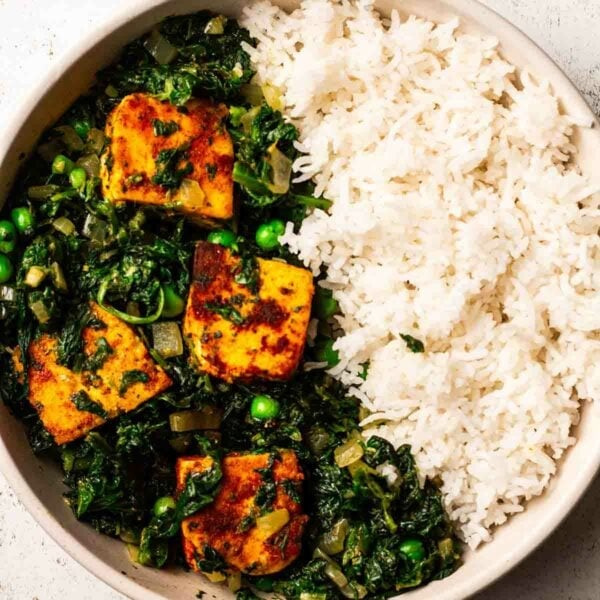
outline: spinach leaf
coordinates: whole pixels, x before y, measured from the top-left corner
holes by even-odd
[[[410,351],[414,353],[424,353],[424,344],[419,340],[407,334],[400,334],[400,336],[406,343]]]
[[[273,471],[273,466],[275,458],[275,454],[270,454],[268,465],[262,469],[256,469],[256,472],[261,476],[261,482],[255,496],[255,505],[261,515],[271,511],[276,497],[276,488]]]
[[[216,164],[212,163],[207,163],[205,167],[209,180],[212,181],[215,177],[217,173],[218,168]]]
[[[92,400],[84,389],[73,394],[70,399],[77,409],[81,411],[86,411],[101,417],[101,418],[105,419],[109,416],[103,406]]]
[[[180,129],[179,125],[174,121],[163,121],[159,119],[153,119],[152,121],[153,131],[154,135],[158,137],[160,136],[164,137],[168,137]]]
[[[129,388],[132,385],[136,383],[146,383],[150,380],[148,374],[140,370],[135,369],[124,372],[121,378],[119,389],[119,395],[123,396]]]
[[[96,348],[93,354],[85,358],[82,365],[82,370],[90,371],[94,372],[101,368],[108,357],[114,353],[112,348],[109,344],[105,337],[99,337],[96,343]]]
[[[240,257],[240,265],[236,270],[234,274],[234,279],[236,283],[246,286],[253,294],[258,293],[259,283],[259,272],[257,260],[253,255],[245,253]]]
[[[168,149],[161,150],[156,159],[156,173],[152,178],[152,182],[165,188],[170,189],[175,189],[179,188],[183,179],[188,175],[193,172],[193,166],[189,161],[182,165],[183,162],[187,160],[188,156],[188,146],[185,145],[178,148]]]
[[[197,555],[195,559],[198,569],[206,573],[220,572],[223,573],[227,571],[228,567],[227,563],[225,562],[223,558],[214,548],[207,544],[203,545],[203,554],[202,558]]]
[[[235,307],[232,303],[228,303],[206,302],[203,307],[210,311],[221,316],[225,319],[237,325],[242,325],[245,321],[245,319]]]

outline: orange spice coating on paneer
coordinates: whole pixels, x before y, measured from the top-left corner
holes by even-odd
[[[190,290],[183,328],[192,356],[200,370],[227,381],[261,378],[272,380],[287,380],[292,376],[301,358],[305,342],[314,288],[311,272],[276,260],[257,259],[259,279],[257,295],[247,287],[237,283],[234,278],[241,268],[241,260],[224,247],[206,242],[199,242],[196,248],[193,273],[194,277]]]
[[[92,303],[90,312],[105,326],[100,328],[85,327],[82,333],[85,356],[91,356],[95,353],[100,339],[104,338],[110,347],[111,352],[97,371],[87,371],[75,372],[57,363],[57,338],[47,334],[40,336],[29,345],[28,356],[29,401],[39,414],[41,420],[58,445],[75,440],[94,428],[104,423],[107,419],[132,410],[171,385],[171,379],[159,366],[155,364],[144,344],[129,325]],[[82,391],[86,393],[90,401],[99,405],[106,414],[106,419],[94,413],[78,409],[73,402],[73,396]],[[134,370],[146,373],[147,381],[134,382],[119,394],[124,373]]]
[[[288,450],[281,450],[272,457],[270,453],[252,454],[229,454],[222,459],[223,476],[219,490],[213,503],[182,522],[183,551],[187,562],[193,570],[200,571],[196,561],[203,558],[206,544],[216,550],[231,569],[254,575],[264,575],[278,572],[295,560],[300,553],[302,536],[308,517],[302,513],[302,507],[288,493],[291,487],[299,493],[304,477],[295,452]],[[260,470],[268,468],[271,462],[270,470],[276,490],[272,510],[287,509],[290,520],[280,531],[267,535],[252,521],[261,514],[255,503],[255,498],[264,480]],[[204,471],[214,463],[211,457],[192,456],[179,458],[176,465],[177,493],[181,492],[185,486],[187,476],[191,473]]]
[[[101,176],[104,196],[111,201],[134,201],[142,204],[159,205],[182,212],[192,220],[205,223],[228,219],[233,216],[233,145],[224,123],[228,111],[225,106],[205,99],[192,99],[182,109],[147,94],[137,93],[125,97],[107,118],[106,131],[109,143],[102,160]],[[189,164],[193,170],[187,174],[179,189],[168,189],[152,181],[157,172],[156,160],[162,150],[183,149],[186,153],[176,168],[182,168]],[[156,120],[169,124],[176,130],[167,135],[155,135],[154,126]]]

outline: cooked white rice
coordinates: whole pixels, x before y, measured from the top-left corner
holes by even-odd
[[[327,270],[326,286],[332,288],[344,315],[338,319],[344,334],[336,343],[342,362],[331,372],[345,382],[373,413],[365,422],[370,430],[396,443],[411,443],[423,475],[442,477],[446,505],[462,536],[473,547],[490,539],[490,529],[522,509],[525,501],[544,491],[565,449],[575,442],[570,430],[577,421],[580,400],[600,398],[600,269],[598,196],[600,181],[589,182],[568,162],[575,149],[569,141],[574,125],[590,126],[562,114],[549,86],[521,73],[500,57],[496,39],[460,34],[457,20],[439,26],[417,18],[382,20],[367,3],[307,0],[290,16],[265,1],[248,8],[242,21],[259,43],[251,53],[262,82],[280,88],[288,115],[300,129],[302,157],[294,164],[300,180],[314,177],[318,193],[334,201],[329,213],[318,211],[306,219],[296,235],[289,224],[284,240],[316,274],[323,265]],[[401,337],[404,332],[424,341],[426,352],[413,355]],[[357,377],[365,361],[370,361],[367,380]]]

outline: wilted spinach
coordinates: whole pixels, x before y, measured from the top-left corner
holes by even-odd
[[[21,237],[11,260],[17,265],[14,302],[0,302],[0,397],[25,424],[33,450],[57,456],[63,468],[67,499],[76,516],[102,532],[139,546],[139,562],[157,567],[182,560],[178,538],[181,520],[213,502],[221,480],[220,453],[235,451],[275,452],[283,447],[296,451],[306,475],[304,491],[289,489],[311,518],[301,557],[288,569],[273,577],[248,578],[248,583],[263,591],[274,591],[294,600],[308,597],[329,600],[367,595],[380,598],[449,574],[458,566],[457,548],[436,487],[429,481],[421,488],[409,447],[394,448],[377,437],[364,443],[362,460],[351,468],[337,466],[333,452],[359,424],[357,400],[348,397],[342,386],[321,372],[299,373],[289,382],[255,382],[241,385],[215,381],[197,372],[185,355],[168,359],[153,354],[174,381],[170,389],[130,413],[120,415],[78,440],[57,448],[29,403],[27,385],[13,364],[16,348],[26,369],[30,341],[43,332],[56,335],[58,363],[76,372],[99,370],[113,349],[101,334],[93,351],[84,352],[82,333],[86,327],[101,331],[107,326],[91,314],[90,304],[103,288],[103,303],[126,315],[154,315],[168,287],[184,299],[188,294],[190,261],[195,241],[206,238],[207,232],[152,208],[108,203],[102,196],[98,178],[91,176],[81,190],[72,189],[66,176],[52,172],[46,153],[66,153],[74,162],[90,150],[92,129],[103,130],[108,112],[129,92],[148,92],[185,110],[184,104],[193,96],[207,96],[228,103],[230,115],[227,125],[234,142],[236,195],[240,207],[231,226],[238,236],[232,250],[242,258],[234,280],[256,294],[260,283],[256,257],[276,254],[295,261],[283,248],[261,251],[254,242],[258,226],[273,218],[299,223],[310,208],[327,209],[329,201],[313,197],[310,184],[298,185],[273,179],[287,173],[297,154],[294,145],[298,130],[264,102],[253,107],[243,95],[253,72],[241,42],[254,42],[233,20],[219,19],[217,33],[205,31],[212,16],[206,12],[167,19],[155,31],[127,46],[118,61],[99,75],[97,85],[65,114],[57,125],[72,127],[82,140],[72,149],[52,129],[43,137],[40,152],[27,162],[1,214],[5,219],[13,207],[29,208],[38,224]],[[173,433],[168,417],[179,410],[199,409],[207,405],[223,408],[220,446],[195,433]],[[155,517],[153,507],[158,498],[175,493],[175,463],[180,454],[211,454],[215,459],[213,468],[189,477],[173,508]],[[175,191],[190,170],[185,146],[158,153],[155,183]],[[282,408],[277,418],[265,423],[248,417],[253,395],[270,394]],[[319,555],[322,536],[342,521],[348,521],[341,552],[330,556]],[[275,488],[268,472],[263,473],[264,483],[256,500],[260,512],[270,510]],[[83,392],[71,398],[77,408],[105,417],[104,409]],[[144,371],[133,369],[123,374],[118,384],[121,395],[134,383],[148,381]],[[199,567],[212,571],[224,569],[221,557],[208,546]],[[403,554],[402,544],[409,537],[423,545],[423,558],[415,561]],[[153,135],[167,137],[178,131],[175,122],[153,120]],[[235,305],[206,307],[237,323],[244,321]],[[149,49],[158,39],[171,48],[160,64]],[[28,195],[29,186],[48,187],[48,196],[31,203]],[[349,586],[342,590],[330,579],[332,567],[342,572]],[[34,287],[25,282],[31,267],[38,267],[43,275]],[[403,338],[412,352],[424,352],[423,343],[408,335]],[[63,217],[73,224],[72,233],[59,233],[55,222]],[[151,336],[147,323],[139,323],[135,331],[146,343]],[[252,600],[254,593],[246,586],[239,594],[241,600]],[[60,265],[69,293],[61,285],[54,264]],[[217,174],[217,165],[205,165],[209,178]],[[382,471],[398,473],[395,482],[388,482]],[[48,319],[39,322],[31,306]]]

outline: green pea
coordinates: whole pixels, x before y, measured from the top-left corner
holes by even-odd
[[[414,562],[418,562],[424,559],[425,555],[425,549],[423,543],[419,540],[410,538],[403,541],[400,546],[400,552],[406,556],[410,560]]]
[[[222,230],[217,230],[210,233],[207,238],[208,242],[230,248],[235,244],[236,240],[236,236],[234,232],[230,230],[224,229],[220,229]]]
[[[36,223],[33,213],[26,207],[16,207],[11,212],[11,218],[16,228],[20,233],[27,234],[32,233]]]
[[[318,286],[315,294],[314,307],[316,316],[321,319],[328,319],[338,312],[338,302],[333,298],[332,291]]]
[[[0,223],[0,252],[8,254],[15,249],[17,240],[17,231],[15,225],[11,221],[3,220]]]
[[[76,167],[71,171],[69,175],[69,179],[71,186],[79,190],[83,189],[85,185],[87,179],[87,175],[85,170],[81,167]]]
[[[170,510],[174,510],[176,506],[176,502],[172,496],[164,496],[157,499],[153,507],[153,512],[155,516],[159,517],[166,513]]]
[[[277,247],[280,244],[278,239],[285,231],[285,225],[282,220],[275,219],[259,226],[256,232],[255,241],[260,248],[266,250],[271,250]]]
[[[14,271],[13,266],[9,258],[5,254],[0,254],[0,283],[5,283],[9,281],[12,277]]]
[[[185,306],[185,302],[183,298],[179,296],[172,284],[163,286],[164,296],[164,306],[161,315],[163,317],[170,318],[178,316],[184,311]]]
[[[89,132],[91,128],[91,124],[87,121],[83,119],[77,120],[72,123],[73,128],[80,137],[84,140],[86,139]]]
[[[65,156],[59,153],[54,159],[52,163],[52,173],[56,174],[60,174],[69,175],[74,168],[74,164],[72,160]]]
[[[255,395],[251,404],[250,413],[253,418],[259,420],[266,420],[276,418],[280,412],[280,406],[278,401],[267,395]]]
[[[324,342],[317,345],[315,354],[318,361],[327,363],[329,367],[333,367],[339,363],[339,355],[338,351],[333,349],[334,341],[335,340],[329,339]]]

